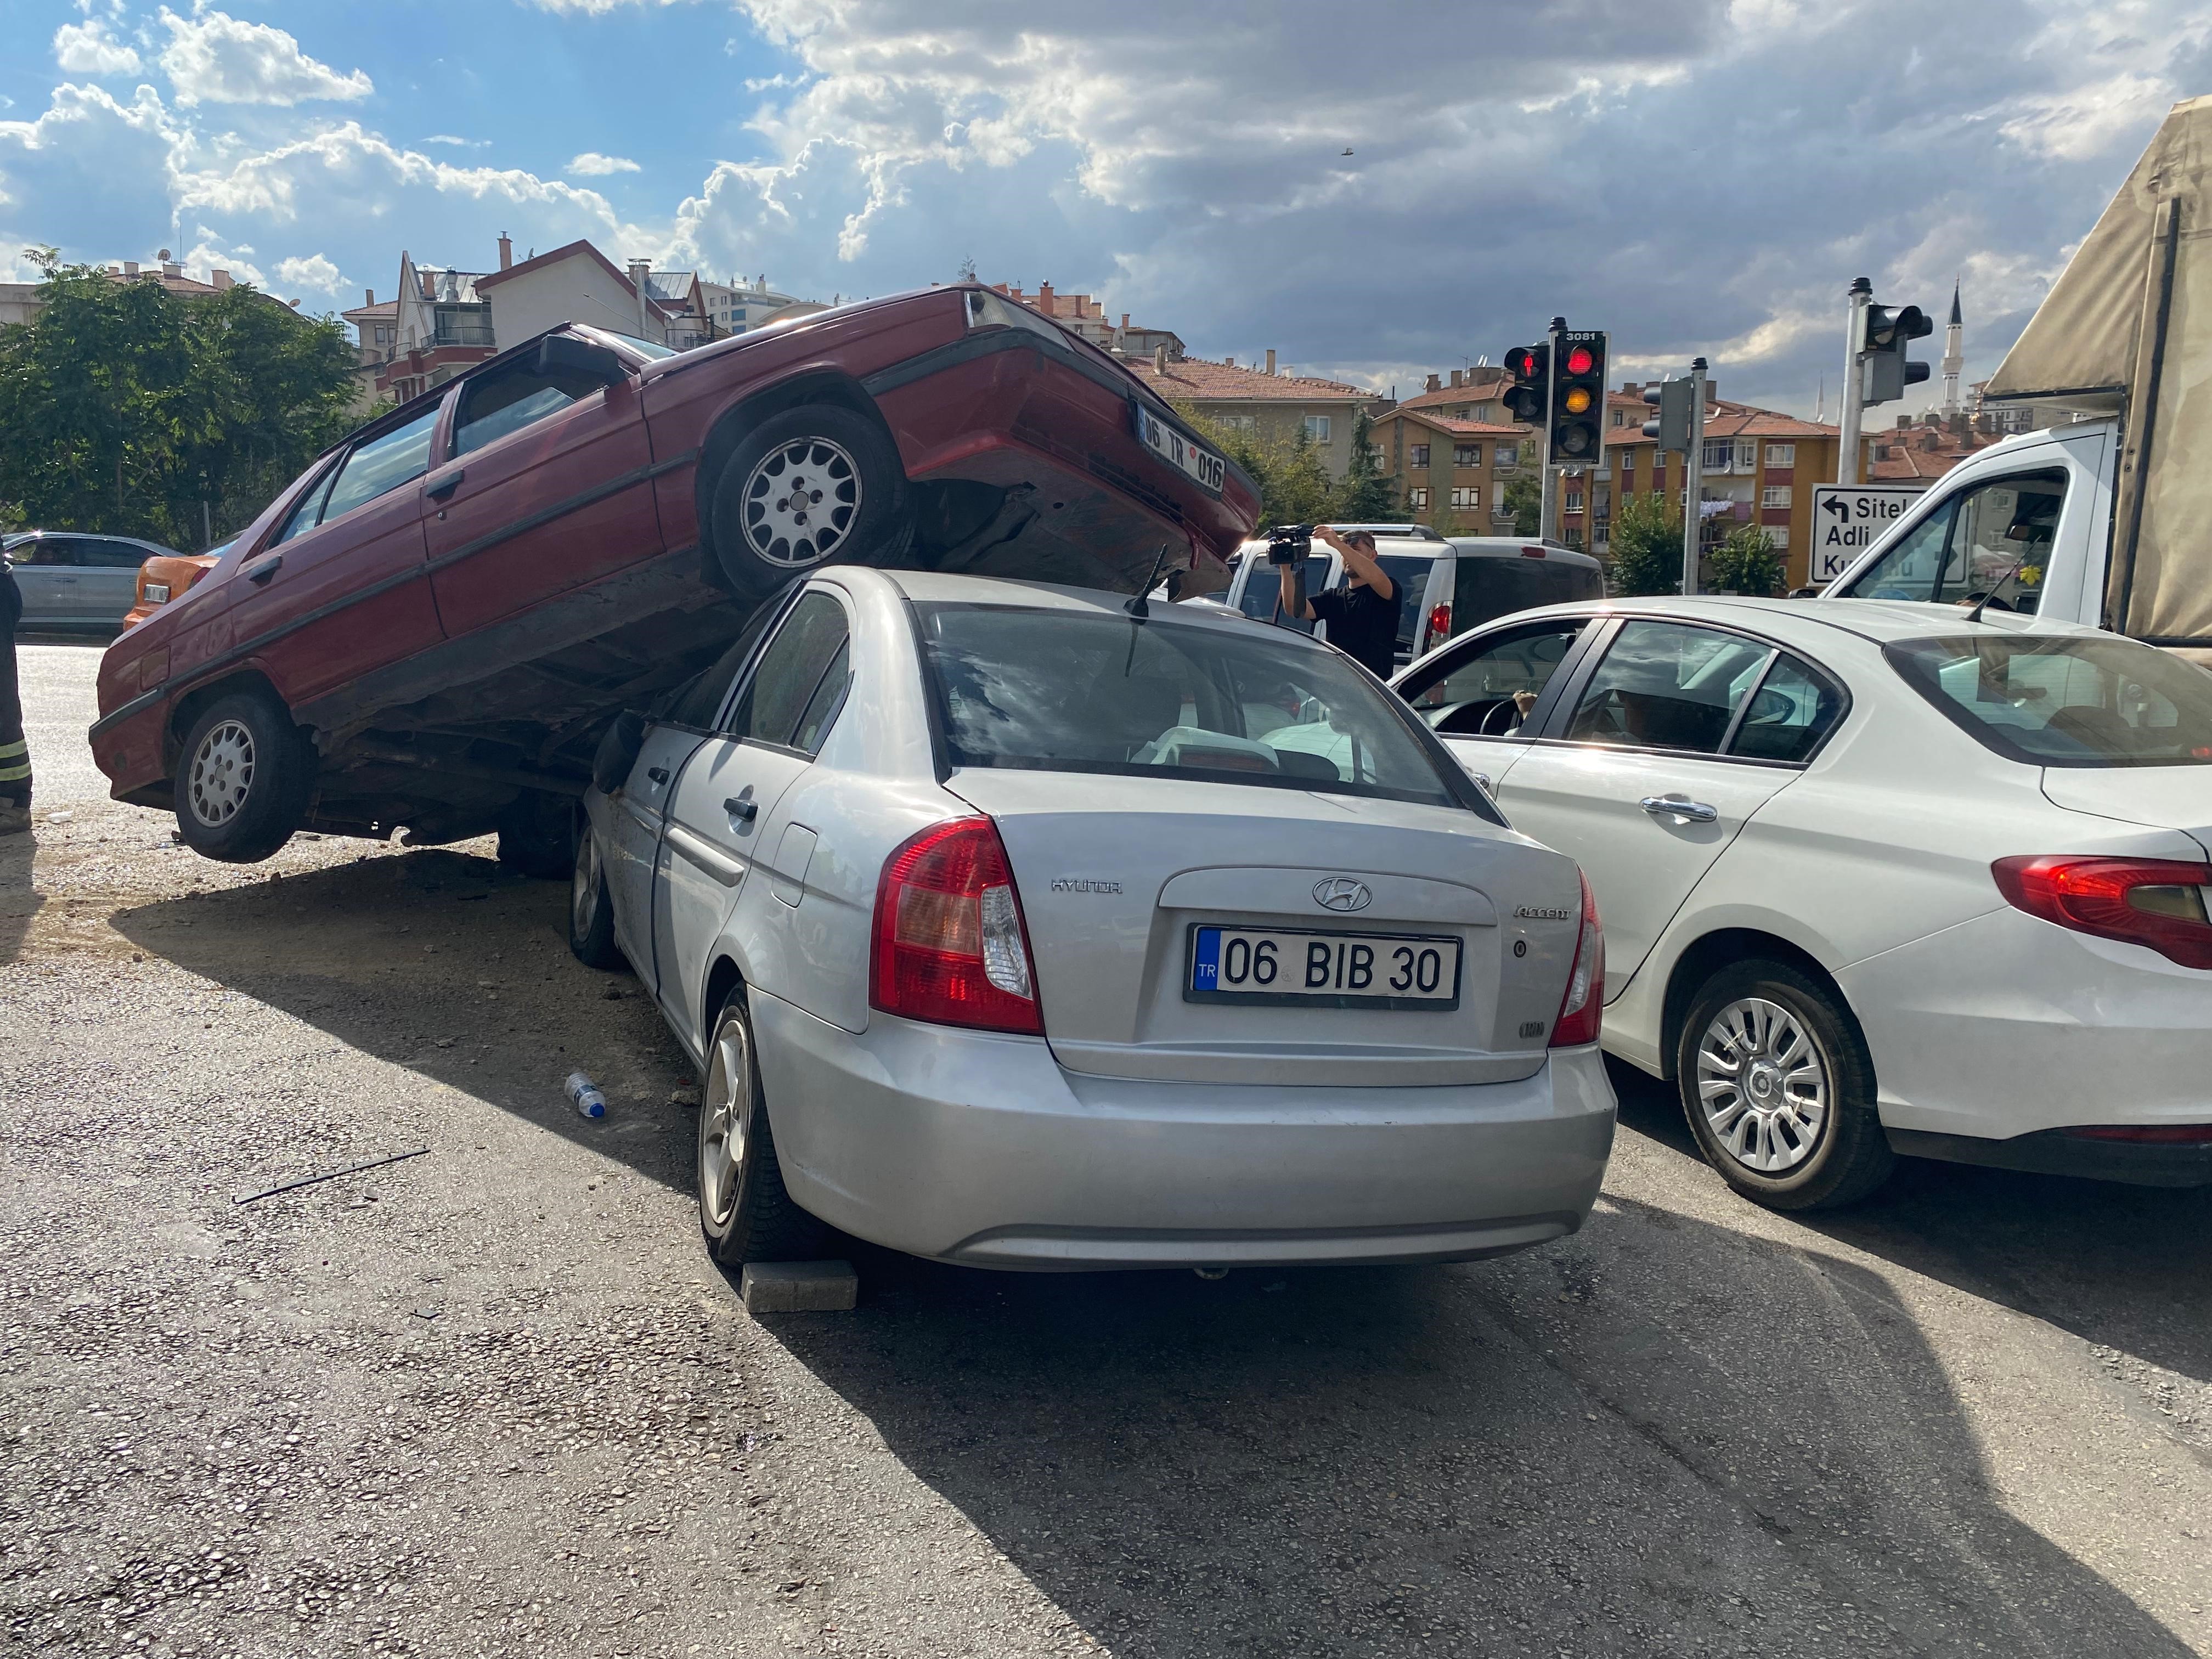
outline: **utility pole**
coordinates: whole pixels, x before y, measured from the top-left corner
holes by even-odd
[[[1549,452],[1549,434],[1554,414],[1553,386],[1557,380],[1560,354],[1560,337],[1566,332],[1566,319],[1556,315],[1552,320],[1548,335],[1547,372],[1546,377],[1546,406],[1539,450],[1541,466],[1539,541],[1561,540],[1558,535],[1559,470]]]
[[[1866,311],[1872,297],[1869,278],[1862,276],[1853,281],[1849,289],[1845,367],[1841,397],[1839,451],[1836,481],[1844,486],[1861,483],[1859,456],[1862,408],[1866,396],[1862,357],[1864,347]]]
[[[1702,450],[1705,420],[1707,361],[1699,356],[1692,360],[1689,379],[1692,391],[1688,440],[1685,453],[1685,485],[1682,595],[1690,597],[1699,592],[1702,525]]]

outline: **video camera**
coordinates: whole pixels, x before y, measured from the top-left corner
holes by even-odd
[[[1286,566],[1302,563],[1310,551],[1312,526],[1294,525],[1273,526],[1267,532],[1268,562],[1274,566]]]

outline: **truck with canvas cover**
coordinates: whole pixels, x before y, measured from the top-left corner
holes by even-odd
[[[1136,592],[1164,568],[1193,572],[1193,591],[1218,588],[1259,511],[1254,484],[1120,362],[1001,293],[969,283],[854,304],[682,352],[625,335],[568,324],[516,345],[368,422],[315,462],[229,545],[204,577],[113,641],[102,663],[92,750],[117,799],[175,811],[183,841],[208,857],[241,863],[269,857],[298,829],[432,845],[497,830],[502,859],[538,873],[567,874],[572,822],[603,732],[623,711],[654,707],[724,652],[762,602],[811,569],[836,562],[971,573]]]
[[[1982,450],[1947,473],[1825,592],[1828,596],[1970,601],[1987,592],[1995,605],[2101,626],[2212,665],[2212,96],[2175,104],[2121,190],[2107,205],[1982,393],[1984,405],[2031,405],[2060,420]]]

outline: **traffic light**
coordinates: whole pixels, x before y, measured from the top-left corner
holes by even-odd
[[[1550,349],[1547,343],[1512,349],[1505,354],[1503,365],[1514,383],[1505,390],[1501,400],[1515,421],[1540,429],[1545,425],[1549,406]]]
[[[1549,429],[1548,459],[1554,464],[1595,463],[1600,456],[1604,415],[1607,336],[1600,331],[1561,331],[1556,337]]]
[[[1644,422],[1641,434],[1646,438],[1657,440],[1660,450],[1686,453],[1689,448],[1693,386],[1689,379],[1675,379],[1645,388],[1642,394],[1644,403],[1658,409],[1658,418]]]
[[[1894,309],[1869,301],[1864,311],[1863,335],[1860,348],[1865,367],[1861,403],[1870,405],[1902,398],[1906,386],[1929,380],[1929,365],[1908,360],[1905,354],[1909,343],[1933,333],[1934,322],[1916,305]]]

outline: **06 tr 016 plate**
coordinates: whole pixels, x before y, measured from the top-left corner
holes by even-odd
[[[1446,1012],[1458,1008],[1462,941],[1449,937],[1275,929],[1197,924],[1189,929],[1188,964],[1183,992],[1185,1000],[1316,1007]]]

